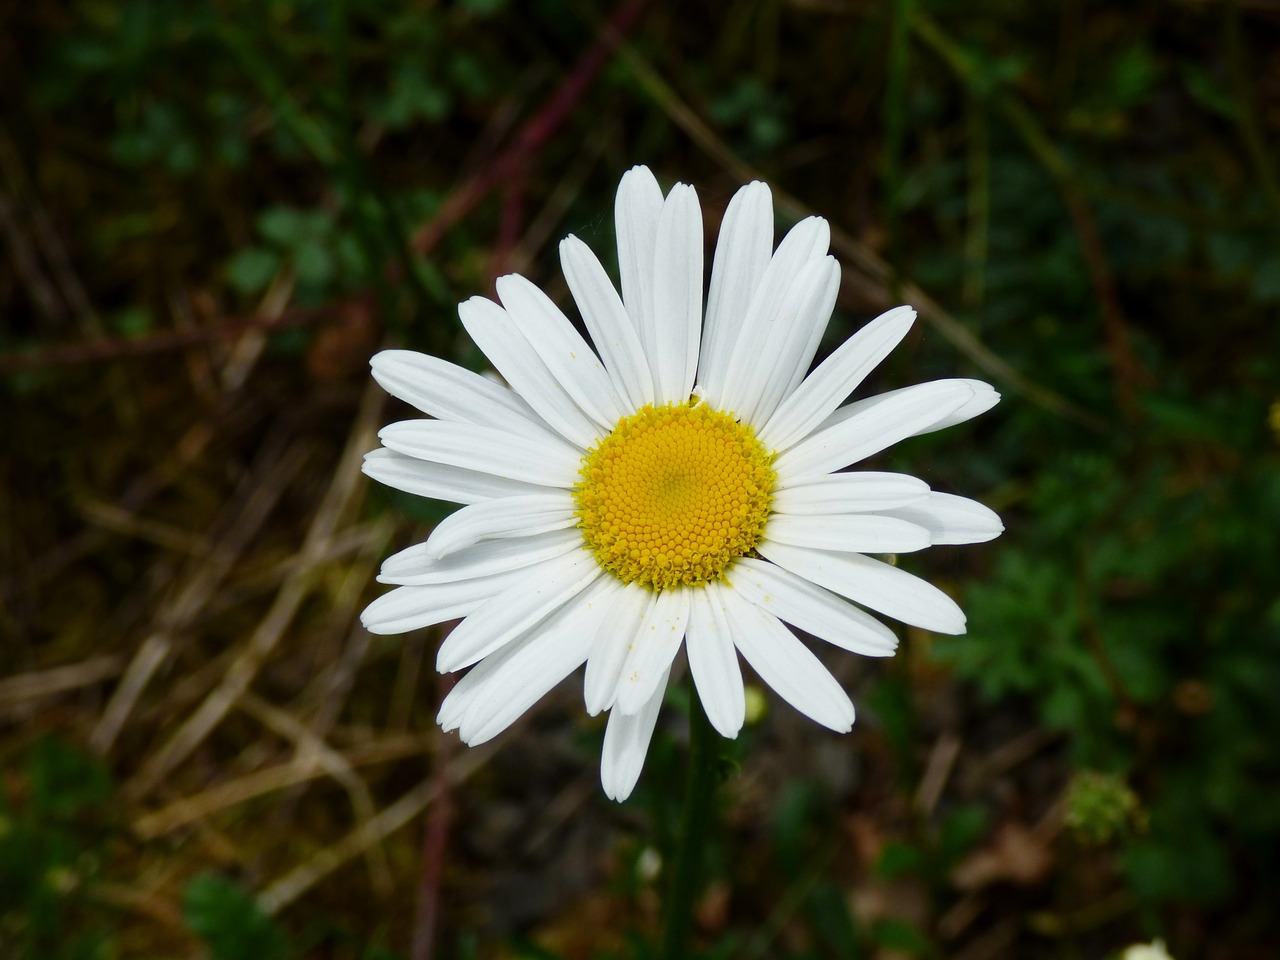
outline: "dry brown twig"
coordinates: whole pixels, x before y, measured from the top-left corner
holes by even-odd
[[[15,675],[0,681],[0,712],[7,713],[31,709],[44,699],[93,685],[120,674],[123,662],[120,656],[112,654],[90,658],[74,664]]]
[[[290,713],[247,692],[241,696],[239,706],[269,729],[295,743],[297,760],[316,766],[341,786],[348,793],[356,823],[363,824],[373,819],[376,807],[367,785],[355,772],[350,762],[341,754]],[[380,843],[374,843],[365,851],[371,877],[376,891],[384,895],[392,889],[392,875],[385,851]]]
[[[234,498],[231,505],[232,518],[222,539],[206,552],[202,551],[191,557],[186,577],[171,599],[161,606],[155,619],[155,628],[138,649],[90,736],[90,744],[98,753],[107,753],[132,712],[139,697],[155,673],[171,654],[175,642],[196,620],[217,595],[218,589],[233,567],[306,459],[306,448],[296,443],[282,455],[270,444],[260,454],[258,467],[249,471],[242,496]]]
[[[370,381],[330,486],[315,514],[299,553],[299,566],[288,576],[263,620],[228,668],[221,682],[163,744],[147,758],[125,791],[134,799],[148,793],[210,735],[245,692],[279,642],[311,590],[319,559],[328,553],[329,545],[362,488],[360,466],[364,452],[374,445],[376,427],[383,403],[383,393]]]
[[[1046,409],[1095,430],[1106,430],[1106,422],[1052,390],[1030,380],[1000,357],[915,283],[905,282],[899,285],[902,298],[916,308],[918,314],[976,366],[997,381],[1010,387]],[[766,179],[760,172],[740,158],[681,98],[637,50],[619,41],[619,58],[633,72],[675,124],[681,128],[700,149],[741,182]],[[871,281],[889,307],[894,274],[890,265],[873,250],[836,225],[831,226],[831,245],[843,257],[846,265]],[[782,189],[773,187],[776,206],[796,220],[814,214],[808,206]],[[842,290],[851,281],[846,269],[842,278]]]
[[[486,166],[454,189],[441,209],[415,233],[410,244],[416,253],[424,255],[436,247],[445,234],[492,192],[508,182],[522,170],[560,127],[636,22],[649,0],[624,0],[615,9],[611,18],[596,31],[598,40],[579,60],[539,111],[519,130],[509,145]]]
[[[70,255],[23,165],[19,150],[7,127],[0,122],[0,171],[9,185],[11,194],[22,199],[28,215],[34,242],[28,255],[34,265],[35,259],[33,251],[38,250],[48,267],[49,276],[44,296],[57,292],[84,334],[96,335],[101,332],[101,322],[72,263]]]
[[[383,810],[373,819],[364,823],[335,843],[325,847],[308,860],[267,886],[259,897],[259,904],[269,913],[277,913],[295,901],[320,881],[366,849],[402,828],[422,813],[439,796],[441,780],[435,773]],[[465,781],[487,763],[496,748],[492,743],[466,751],[448,764],[444,773],[449,783],[456,785]]]
[[[163,331],[136,338],[96,337],[84,342],[53,347],[28,353],[15,353],[0,358],[0,376],[25,371],[159,355],[225,341],[243,341],[245,337],[255,338],[271,332],[312,325],[342,318],[340,310],[331,304],[323,307],[290,309],[275,317],[260,313],[205,323],[192,329]],[[241,357],[236,369],[247,372],[249,362],[257,359],[256,355]],[[247,376],[248,372],[238,374],[228,386],[235,389]]]
[[[329,774],[314,756],[296,756],[292,759],[228,780],[191,795],[177,799],[160,809],[137,817],[132,821],[131,828],[135,835],[145,840],[153,839],[198,822],[206,821],[220,813],[257,798],[307,783]],[[401,735],[370,740],[341,753],[344,762],[352,768],[390,762],[430,754],[434,741],[430,735]]]

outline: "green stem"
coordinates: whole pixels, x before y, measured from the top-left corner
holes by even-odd
[[[681,960],[685,957],[694,904],[699,884],[705,844],[711,820],[718,753],[718,737],[705,713],[690,677],[690,751],[683,810],[677,849],[665,906],[661,956],[665,960]]]

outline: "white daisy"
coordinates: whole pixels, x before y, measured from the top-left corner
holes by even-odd
[[[683,643],[698,695],[715,729],[734,738],[744,722],[744,688],[737,655],[794,708],[835,731],[849,731],[855,716],[850,697],[786,623],[849,651],[878,657],[893,654],[897,636],[864,608],[937,633],[963,633],[965,616],[949,596],[920,578],[869,556],[992,539],[1003,530],[997,515],[974,501],[939,493],[911,475],[844,470],[907,437],[963,422],[995,405],[999,395],[986,383],[958,378],[921,384],[842,405],[853,390],[907,333],[915,311],[899,306],[866,325],[806,376],[835,303],[840,275],[824,220],[812,216],[793,227],[774,250],[771,191],[757,181],[737,191],[723,218],[703,316],[703,227],[695,190],[679,183],[665,196],[648,168],[635,167],[622,178],[615,203],[621,297],[589,248],[572,235],[559,245],[563,272],[596,351],[540,289],[516,274],[497,280],[499,304],[477,296],[459,306],[460,321],[510,387],[431,356],[392,349],[372,358],[373,375],[385,389],[430,416],[386,426],[363,468],[374,479],[411,493],[466,505],[438,525],[428,539],[387,559],[378,579],[399,587],[370,604],[361,618],[371,632],[389,635],[465,617],[439,647],[437,666],[443,673],[471,668],[444,700],[437,720],[472,746],[493,738],[584,662],[587,712],[610,711],[600,771],[606,795],[624,800],[637,782],[675,656]]]

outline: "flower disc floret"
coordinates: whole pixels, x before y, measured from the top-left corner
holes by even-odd
[[[683,404],[647,405],[623,420],[585,456],[575,496],[580,530],[599,563],[624,583],[636,582],[655,590],[719,580],[734,561],[752,551],[760,541],[769,513],[775,477],[770,455],[747,424],[697,401]]]

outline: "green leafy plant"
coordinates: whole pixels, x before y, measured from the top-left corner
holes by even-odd
[[[183,913],[186,924],[207,946],[214,960],[285,960],[292,952],[284,933],[261,909],[252,895],[230,880],[206,872],[193,878],[187,883],[183,897]]]
[[[109,930],[101,911],[92,900],[93,887],[103,872],[111,830],[111,784],[103,763],[51,738],[44,738],[29,753],[19,781],[10,778],[0,792],[0,953],[21,960],[103,960],[109,956]]]

